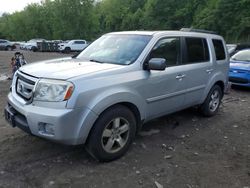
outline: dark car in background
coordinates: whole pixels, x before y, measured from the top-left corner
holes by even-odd
[[[0,39],[0,50],[6,50],[10,51],[16,48],[16,47],[13,43],[9,41],[4,39]]]
[[[238,52],[245,49],[250,49],[250,43],[239,43],[237,44],[228,44],[227,46],[230,57],[231,57]]]
[[[232,82],[233,85],[236,85],[250,87],[250,49],[246,49],[248,50],[244,50],[240,51],[233,56],[232,57],[230,60],[230,66],[229,77],[229,81]]]

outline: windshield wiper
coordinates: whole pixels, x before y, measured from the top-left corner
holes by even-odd
[[[70,57],[74,59],[78,57],[77,56],[82,52],[79,52]]]
[[[105,62],[98,60],[94,59],[90,59],[89,61],[99,63],[105,63]]]

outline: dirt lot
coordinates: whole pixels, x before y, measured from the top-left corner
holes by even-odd
[[[81,146],[70,147],[57,144],[32,136],[28,135],[17,128],[12,128],[4,121],[3,110],[6,103],[6,97],[9,89],[10,81],[0,81],[0,109],[1,113],[0,120],[0,187],[94,187],[117,188],[124,187],[133,188],[137,187],[160,188],[161,186],[171,188],[204,188],[250,188],[250,90],[239,88],[232,89],[230,95],[225,95],[219,114],[212,118],[201,117],[194,109],[190,109],[157,119],[145,125],[141,133],[136,139],[128,153],[122,158],[114,162],[101,164],[91,159]],[[55,53],[43,53],[25,52],[25,56],[28,62],[59,57],[63,55]],[[13,52],[6,52],[0,51],[0,74],[7,73],[8,69],[8,64]]]

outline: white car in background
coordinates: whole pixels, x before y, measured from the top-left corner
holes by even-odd
[[[4,39],[0,39],[0,50],[6,50],[10,51],[15,49],[16,47],[14,43]]]
[[[62,43],[58,44],[58,47],[59,51],[64,53],[68,53],[72,51],[81,51],[87,47],[87,45],[88,45],[86,40],[71,40],[67,43]]]
[[[28,41],[20,46],[21,48],[26,50],[37,51],[38,49],[37,42],[43,42],[47,40],[44,39],[32,39]]]

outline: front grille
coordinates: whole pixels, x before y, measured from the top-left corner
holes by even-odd
[[[24,99],[26,101],[30,101],[32,98],[33,94],[33,90],[35,86],[35,84],[37,80],[36,78],[29,76],[20,72],[18,72],[16,76],[16,91],[17,95]]]
[[[248,83],[248,80],[243,78],[233,77],[229,77],[229,81],[235,83],[245,84]]]

